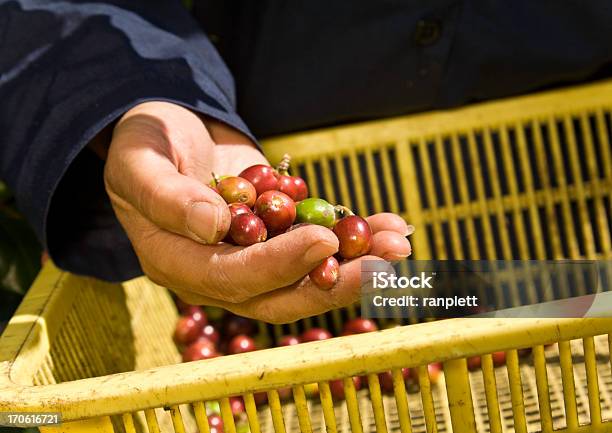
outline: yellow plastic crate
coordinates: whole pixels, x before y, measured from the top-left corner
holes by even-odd
[[[209,433],[203,402],[220,400],[225,433],[236,433],[228,396],[244,395],[251,433],[386,432],[525,432],[530,431],[597,432],[612,431],[612,378],[610,360],[612,319],[456,319],[405,326],[384,331],[173,366],[180,359],[170,338],[177,314],[167,291],[143,279],[112,285],[62,272],[49,263],[43,270],[0,339],[0,411],[61,411],[65,424],[42,431],[192,432]],[[612,258],[610,234],[612,183],[611,133],[612,81],[447,111],[330,129],[269,140],[264,146],[272,162],[290,151],[299,173],[307,178],[313,194],[356,208],[360,214],[389,210],[401,214],[418,228],[412,240],[416,258],[524,259],[569,258]],[[313,326],[326,326],[338,332],[342,318],[358,315],[357,306],[280,327],[260,324],[260,331],[274,337]],[[382,395],[376,372],[394,370],[394,395]],[[332,403],[329,380],[344,379],[346,401]],[[401,376],[400,367],[416,368],[420,387],[406,389]],[[427,364],[443,361],[444,374],[438,384],[429,383]],[[482,369],[468,373],[466,357],[484,354]],[[507,366],[493,368],[492,352],[507,351]],[[269,406],[255,408],[253,392],[267,391]],[[368,387],[356,393],[350,376],[368,376]],[[292,386],[292,402],[280,401],[278,391]],[[317,384],[321,396],[311,400],[305,396],[312,383]],[[519,349],[532,348],[532,356],[519,359]]]

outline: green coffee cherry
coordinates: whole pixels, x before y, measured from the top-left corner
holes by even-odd
[[[307,198],[297,203],[296,208],[296,223],[309,223],[323,226],[329,228],[333,228],[336,219],[334,206],[322,199],[318,198]]]

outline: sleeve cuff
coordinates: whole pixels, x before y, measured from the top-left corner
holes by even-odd
[[[85,132],[71,153],[65,172],[59,173],[55,185],[51,185],[51,194],[43,217],[43,241],[55,263],[62,269],[108,281],[117,282],[132,279],[143,274],[137,257],[125,232],[116,217],[105,189],[103,180],[104,162],[85,145],[100,131],[136,105],[148,101],[165,101],[177,104],[199,113],[212,117],[237,129],[246,135],[255,143],[257,142],[242,120],[233,112],[223,112],[199,102],[191,103],[183,99],[159,92],[159,96],[135,97],[129,102],[108,111],[108,115]],[[124,94],[123,99],[129,98]]]

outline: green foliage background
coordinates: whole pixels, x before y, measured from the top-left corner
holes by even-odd
[[[26,220],[16,209],[14,197],[4,183],[0,182],[0,333],[39,271],[42,248]]]
[[[40,257],[42,249],[34,233],[23,216],[16,210],[14,197],[5,184],[0,181],[0,334],[40,269]],[[0,426],[0,433],[38,433],[38,429],[34,428],[25,429],[11,428]]]

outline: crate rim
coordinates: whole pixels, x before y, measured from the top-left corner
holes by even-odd
[[[0,339],[0,411],[61,411],[64,421],[69,421],[168,406],[281,387],[289,382],[310,383],[315,376],[318,381],[363,374],[373,364],[380,371],[401,367],[411,367],[437,361],[444,361],[502,350],[509,350],[609,333],[612,329],[612,319],[451,319],[384,330],[376,333],[356,335],[294,346],[275,348],[250,353],[138,371],[121,373],[54,384],[34,386],[20,382],[23,373],[15,369],[15,360],[32,351],[44,351],[48,341],[47,327],[35,325],[44,323],[51,310],[64,306],[54,302],[62,295],[57,282],[67,275],[49,262],[38,277]],[[29,318],[33,324],[27,329],[20,325]]]

